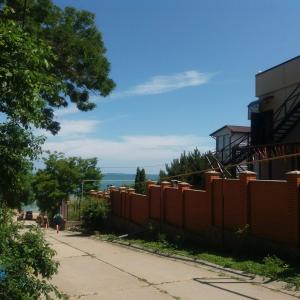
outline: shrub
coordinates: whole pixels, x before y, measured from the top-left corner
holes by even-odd
[[[105,226],[108,219],[110,209],[107,200],[103,199],[99,201],[91,199],[83,209],[82,214],[82,227],[87,231],[92,231],[96,230],[101,229]]]
[[[289,269],[289,265],[287,264],[282,260],[274,255],[275,256],[271,256],[267,255],[263,260],[263,261],[265,265],[264,271],[265,269],[265,275],[266,275],[272,278],[278,278],[278,277]]]
[[[40,299],[42,295],[47,299],[52,299],[50,294],[59,298],[63,297],[58,291],[55,286],[51,285],[48,281],[57,271],[58,267],[58,263],[53,260],[55,252],[48,244],[45,240],[43,234],[40,229],[35,226],[28,230],[24,230],[20,224],[13,223],[11,212],[0,206],[0,299],[7,300],[31,300]]]

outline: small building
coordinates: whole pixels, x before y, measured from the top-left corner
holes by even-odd
[[[222,165],[225,166],[229,164],[235,164],[235,159],[240,151],[246,147],[248,147],[250,143],[250,132],[251,128],[248,126],[226,125],[217,130],[210,134],[211,137],[215,138],[216,142],[216,147],[215,156]]]

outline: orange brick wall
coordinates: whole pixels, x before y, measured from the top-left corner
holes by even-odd
[[[149,200],[147,196],[145,195],[136,194],[132,194],[131,197],[131,220],[136,223],[140,224],[144,224],[147,220],[149,217],[149,213],[148,202]]]
[[[250,183],[251,207],[251,232],[253,235],[281,242],[289,242],[293,241],[293,233],[291,221],[292,215],[288,208],[288,188],[286,182],[266,181],[256,181]]]
[[[161,216],[161,208],[160,210],[161,204],[161,187],[156,185],[154,186],[150,186],[149,190],[150,206],[150,217],[154,219],[159,220]]]
[[[179,192],[177,188],[166,188],[165,192],[164,203],[164,218],[166,223],[179,227],[182,227],[183,223],[183,205],[182,196],[180,192]]]
[[[256,181],[254,172],[246,172],[240,175],[240,179],[236,180],[220,179],[216,172],[207,172],[206,179],[205,191],[195,190],[190,189],[189,185],[182,183],[177,187],[170,187],[169,182],[163,182],[161,186],[149,184],[147,195],[140,195],[121,187],[119,191],[111,191],[111,202],[113,214],[126,218],[138,224],[143,224],[149,219],[154,219],[193,232],[202,232],[212,227],[233,231],[243,228],[246,224],[250,224],[250,233],[254,236],[299,247],[300,237],[300,199],[299,195],[300,179],[300,172],[289,172],[287,181]]]
[[[224,225],[225,229],[233,230],[235,231],[239,228],[243,228],[246,224],[245,215],[246,206],[245,200],[241,194],[241,185],[240,180],[224,180],[223,192],[224,196]]]
[[[207,229],[211,226],[211,204],[208,193],[206,191],[190,190],[185,190],[184,193],[184,228],[191,231],[196,232],[200,232]]]
[[[113,191],[111,192],[111,196],[112,212],[115,214],[119,216],[121,216],[121,195],[119,191]]]

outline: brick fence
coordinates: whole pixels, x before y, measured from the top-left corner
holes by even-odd
[[[221,179],[219,173],[212,171],[205,173],[205,190],[197,190],[191,189],[188,183],[180,183],[175,187],[168,182],[162,182],[159,186],[149,180],[147,187],[147,195],[135,194],[134,189],[118,188],[111,188],[110,195],[112,214],[139,225],[143,225],[152,220],[181,230],[198,234],[214,229],[231,232],[248,227],[250,236],[264,239],[296,248],[300,248],[300,206],[299,201],[300,171],[287,172],[287,181],[276,181],[256,180],[255,173],[247,171],[241,174],[239,179]]]

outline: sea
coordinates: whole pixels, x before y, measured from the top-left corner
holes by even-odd
[[[110,186],[114,186],[118,187],[123,186],[131,186],[134,184],[135,178],[135,174],[114,173],[105,173],[107,174],[103,174],[103,178],[100,183],[100,190],[104,190],[106,189]],[[38,212],[38,206],[34,203],[27,205],[22,208],[25,212],[30,210],[34,212]],[[158,180],[158,175],[154,174],[147,174],[147,180],[151,180],[156,181]]]
[[[135,178],[135,174],[114,173],[107,173],[105,174],[104,174],[100,184],[100,189],[103,190],[112,185],[117,187],[124,186],[130,186],[134,184]],[[158,180],[158,175],[154,174],[147,174],[147,180],[151,180],[156,181]]]

